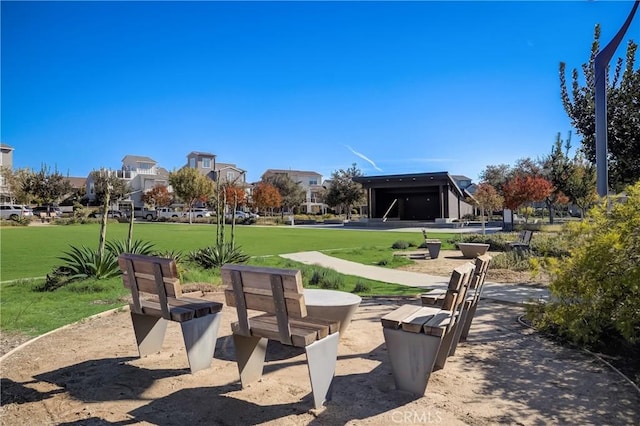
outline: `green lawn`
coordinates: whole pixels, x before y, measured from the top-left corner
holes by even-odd
[[[52,292],[42,292],[37,289],[43,280],[27,280],[23,278],[44,276],[61,263],[57,258],[72,245],[78,246],[97,247],[100,225],[91,225],[12,227],[3,228],[0,232],[0,279],[5,282],[0,285],[0,329],[4,332],[19,332],[35,336],[100,312],[124,305],[124,298],[128,293],[119,277],[108,280],[87,280],[71,284]],[[301,269],[307,281],[319,267],[312,267],[271,255],[312,250],[331,250],[343,257],[370,263],[369,259],[391,253],[390,246],[399,239],[419,245],[423,236],[419,233],[276,227],[241,226],[236,228],[236,242],[252,257],[250,263]],[[209,245],[215,240],[215,225],[155,224],[137,224],[134,229],[134,239],[152,241],[158,250],[175,250],[188,251]],[[338,276],[339,289],[346,291],[358,290],[359,295],[417,295],[419,289],[349,276]],[[203,271],[193,268],[185,272],[185,281],[219,282],[217,271]],[[128,224],[109,223],[106,240],[124,240],[128,231]],[[359,259],[355,253],[365,253]]]
[[[43,276],[61,263],[57,258],[72,245],[97,248],[100,228],[96,223],[91,225],[4,227],[0,231],[0,281]],[[249,256],[256,256],[315,250],[342,249],[363,247],[390,247],[395,241],[404,240],[419,245],[422,241],[422,234],[415,232],[399,232],[334,229],[317,229],[290,227],[237,226],[236,231],[236,242]],[[214,244],[216,229],[215,225],[154,223],[150,224],[135,224],[133,238],[153,242],[158,250],[177,250],[188,251]],[[110,223],[107,230],[107,240],[125,240],[128,230],[128,224]],[[449,238],[453,234],[434,234],[441,238]]]

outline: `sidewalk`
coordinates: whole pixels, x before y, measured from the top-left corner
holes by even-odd
[[[436,276],[415,272],[397,270],[375,266],[365,265],[329,256],[317,251],[283,254],[279,256],[306,264],[313,264],[333,269],[340,273],[386,282],[429,289],[446,289],[448,282],[448,277]],[[487,282],[482,293],[483,298],[503,302],[515,304],[523,304],[529,300],[549,300],[549,292],[547,288],[540,288],[529,286]]]

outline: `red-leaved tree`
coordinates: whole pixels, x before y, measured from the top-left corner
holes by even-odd
[[[504,199],[504,203],[506,207],[512,210],[516,210],[520,207],[528,203],[542,201],[552,193],[554,188],[551,182],[544,178],[539,176],[527,175],[520,174],[515,176],[503,185]],[[525,220],[528,220],[528,213],[525,213]]]
[[[274,185],[264,182],[260,182],[255,188],[252,196],[254,205],[260,210],[273,209],[281,206],[282,202],[282,197],[278,190]]]
[[[158,207],[162,207],[169,206],[172,202],[173,198],[172,194],[168,191],[167,187],[163,185],[155,185],[152,189],[145,193],[142,198],[145,203],[154,206]]]

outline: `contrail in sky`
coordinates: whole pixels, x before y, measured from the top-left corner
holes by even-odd
[[[361,158],[369,163],[378,171],[382,172],[383,170],[378,167],[373,161],[361,153],[358,152],[351,148],[350,146],[346,145],[345,145],[347,149],[349,149],[352,153]]]

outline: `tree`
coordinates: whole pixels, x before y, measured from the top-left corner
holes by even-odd
[[[96,203],[100,205],[104,204],[107,193],[108,192],[111,200],[118,200],[122,198],[131,191],[129,187],[125,181],[117,177],[117,175],[107,170],[102,169],[93,171],[89,174],[94,183],[94,191],[96,199]]]
[[[19,169],[13,170],[10,168],[2,166],[0,172],[7,185],[12,196],[18,202],[22,204],[30,204],[33,200],[34,196],[29,192],[30,190],[28,183],[29,176],[31,175],[31,171],[28,169]]]
[[[492,165],[486,166],[485,170],[481,172],[480,177],[481,181],[490,185],[500,194],[502,194],[502,188],[504,184],[508,181],[511,174],[511,169],[509,165],[503,164],[494,166]]]
[[[553,185],[546,179],[540,176],[516,174],[514,178],[505,183],[503,187],[504,195],[504,203],[506,207],[512,210],[516,210],[523,205],[530,202],[543,201],[553,190]],[[525,220],[528,220],[528,212],[525,216]]]
[[[43,164],[39,172],[35,172],[27,169],[23,172],[18,172],[16,175],[19,179],[12,181],[22,188],[18,191],[28,195],[29,202],[34,201],[40,204],[51,204],[60,201],[63,197],[71,192],[72,188],[68,179],[61,174],[55,169],[52,173],[46,164]]]
[[[332,173],[331,184],[326,193],[325,201],[330,207],[344,209],[347,215],[348,220],[351,214],[351,207],[355,204],[363,202],[365,195],[361,184],[353,181],[354,177],[363,176],[361,171],[354,162],[349,169],[345,170],[341,169]]]
[[[622,73],[624,61],[618,57],[613,75],[607,82],[607,111],[608,125],[607,130],[608,150],[609,185],[618,192],[627,185],[640,180],[640,98],[640,67],[634,70],[635,56],[637,45],[629,39],[626,54],[626,65]],[[582,137],[582,149],[590,162],[595,164],[595,85],[594,64],[595,56],[599,52],[600,26],[596,24],[589,62],[582,65],[585,85],[581,86],[577,69],[573,69],[571,95],[567,86],[566,75],[566,64],[562,61],[559,67],[562,104],[570,119],[573,126]]]
[[[214,194],[214,182],[194,168],[185,167],[169,174],[169,182],[173,189],[175,194],[187,204],[188,208],[189,223],[192,224],[192,218],[191,211],[196,202],[200,201],[205,202]]]
[[[572,202],[580,209],[581,217],[584,218],[587,210],[597,202],[599,198],[596,188],[596,175],[595,166],[584,159],[582,154],[578,152],[571,165],[571,171],[568,178],[566,186],[567,194]]]
[[[477,188],[475,193],[474,193],[472,202],[475,202],[481,209],[482,230],[483,236],[485,233],[485,211],[493,212],[493,210],[501,209],[504,204],[504,198],[498,193],[494,187],[487,183],[480,183]]]
[[[567,183],[571,173],[571,160],[569,157],[569,153],[571,146],[571,132],[569,132],[567,139],[563,141],[560,133],[557,134],[555,143],[550,154],[541,161],[542,169],[542,174],[553,184],[553,191],[544,199],[548,210],[551,224],[554,224],[555,208],[558,205],[568,204],[569,201],[566,194],[567,190]]]
[[[258,210],[263,210],[276,208],[281,206],[282,198],[276,187],[266,182],[259,182],[253,192],[252,198],[254,204]]]
[[[163,207],[169,206],[172,202],[173,198],[171,193],[170,193],[165,185],[158,184],[148,191],[149,192],[144,193],[142,198],[144,203],[154,206]]]
[[[281,206],[290,211],[298,208],[306,199],[306,195],[305,190],[301,187],[299,183],[293,181],[288,175],[282,174],[269,175],[263,179],[263,183],[268,183],[276,187],[282,198]],[[281,213],[284,214],[284,209]]]
[[[236,208],[245,204],[246,202],[246,194],[245,189],[235,184],[226,184],[223,188],[225,192],[225,197],[227,204],[231,207],[233,212],[235,212]]]

